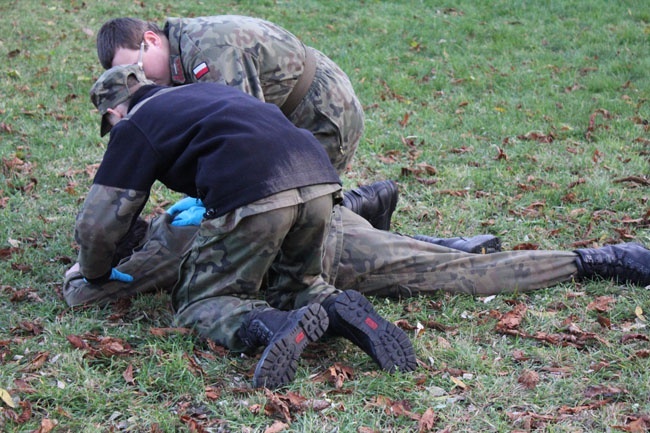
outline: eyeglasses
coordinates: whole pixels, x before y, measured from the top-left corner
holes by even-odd
[[[140,50],[138,59],[137,64],[142,70],[143,68],[143,56],[145,49],[145,45],[146,47],[145,41],[143,40],[140,45]]]

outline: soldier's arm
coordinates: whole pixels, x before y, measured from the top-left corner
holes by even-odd
[[[260,77],[260,66],[257,58],[250,53],[238,47],[210,47],[194,51],[193,55],[185,57],[185,61],[183,67],[191,82],[217,82],[236,88],[264,102],[265,98]]]
[[[79,255],[80,273],[89,281],[100,281],[109,277],[111,273],[111,264],[116,245],[129,229],[132,223],[140,213],[148,197],[148,192],[104,186],[105,185],[93,184],[87,196],[82,209],[77,217],[75,232],[75,239],[80,248]]]

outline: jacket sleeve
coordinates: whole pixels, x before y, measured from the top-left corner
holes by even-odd
[[[104,186],[105,185],[93,184],[77,217],[75,229],[75,240],[80,247],[78,260],[81,274],[90,281],[106,278],[110,275],[112,258],[118,242],[128,231],[132,223],[140,213],[148,198],[148,192]]]
[[[265,102],[265,96],[261,81],[258,60],[249,53],[234,47],[209,47],[200,51],[193,44],[186,44],[192,47],[190,54],[184,57],[184,68],[190,75],[189,79],[193,82],[217,82],[236,88]]]

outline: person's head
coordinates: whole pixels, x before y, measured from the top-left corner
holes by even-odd
[[[102,136],[106,135],[116,123],[120,120],[127,114],[129,101],[135,92],[142,86],[154,83],[146,77],[143,70],[136,63],[131,65],[117,66],[111,68],[101,75],[91,88],[90,93],[91,100],[102,116],[101,127],[100,132]]]
[[[171,85],[169,41],[163,31],[154,23],[138,19],[124,17],[112,19],[104,23],[98,32],[96,44],[98,57],[105,70],[115,66],[140,63],[145,72],[146,76],[157,84],[164,85]]]

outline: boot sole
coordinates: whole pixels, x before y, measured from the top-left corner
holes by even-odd
[[[349,339],[363,350],[384,370],[391,372],[398,370],[403,372],[412,371],[417,367],[417,361],[412,343],[404,331],[387,321],[377,314],[368,300],[358,292],[349,290],[337,296],[334,304],[334,308],[338,316],[338,320],[348,325],[346,330],[340,334]]]
[[[271,389],[279,388],[293,381],[298,365],[298,359],[309,342],[316,342],[327,330],[329,322],[327,312],[318,304],[312,304],[302,308],[302,312],[280,329],[263,352],[254,372],[253,383],[254,388],[265,387]]]

